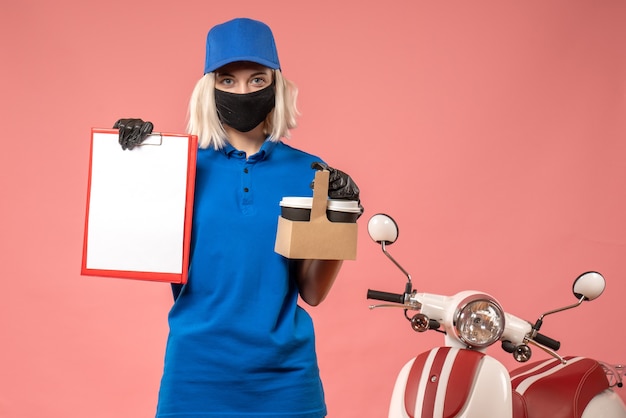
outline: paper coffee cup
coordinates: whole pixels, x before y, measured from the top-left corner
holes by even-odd
[[[281,216],[286,219],[294,221],[309,221],[313,197],[285,197],[280,201],[281,211]],[[327,208],[327,218],[332,222],[337,222],[352,223],[356,222],[360,214],[360,209],[356,201],[333,199],[328,199]]]

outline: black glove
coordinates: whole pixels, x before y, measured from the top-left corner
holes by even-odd
[[[340,199],[357,201],[361,212],[358,217],[360,217],[364,211],[364,207],[360,204],[360,190],[352,178],[344,172],[333,168],[322,162],[313,162],[310,167],[317,170],[329,170],[329,181],[328,194],[330,199]],[[311,187],[315,186],[312,182]]]
[[[123,150],[131,150],[136,146],[142,143],[152,132],[153,128],[153,124],[147,121],[145,122],[141,119],[129,118],[131,119],[120,119],[116,121],[113,127],[115,129],[119,129],[119,142]]]
[[[358,187],[348,174],[328,166],[327,164],[320,162],[313,162],[311,168],[318,170],[329,170],[329,181],[328,194],[331,199],[335,199],[354,200],[358,201],[360,192]]]

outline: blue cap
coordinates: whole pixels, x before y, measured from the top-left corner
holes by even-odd
[[[207,36],[205,65],[204,74],[211,72],[227,64],[238,61],[248,61],[260,64],[273,69],[280,69],[280,65],[273,35],[271,29],[262,22],[246,18],[237,18],[212,27]]]

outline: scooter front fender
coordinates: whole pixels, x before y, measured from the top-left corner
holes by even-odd
[[[389,414],[389,418],[472,418],[476,417],[487,418],[512,418],[512,395],[509,374],[506,368],[495,359],[477,351],[447,347],[439,347],[419,355],[405,364],[398,376],[393,390]]]

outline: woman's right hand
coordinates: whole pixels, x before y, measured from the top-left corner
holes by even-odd
[[[131,150],[136,146],[141,144],[153,131],[153,124],[148,121],[144,122],[142,119],[132,118],[127,118],[125,119],[120,119],[116,121],[113,127],[115,129],[119,129],[119,142],[123,150]]]

